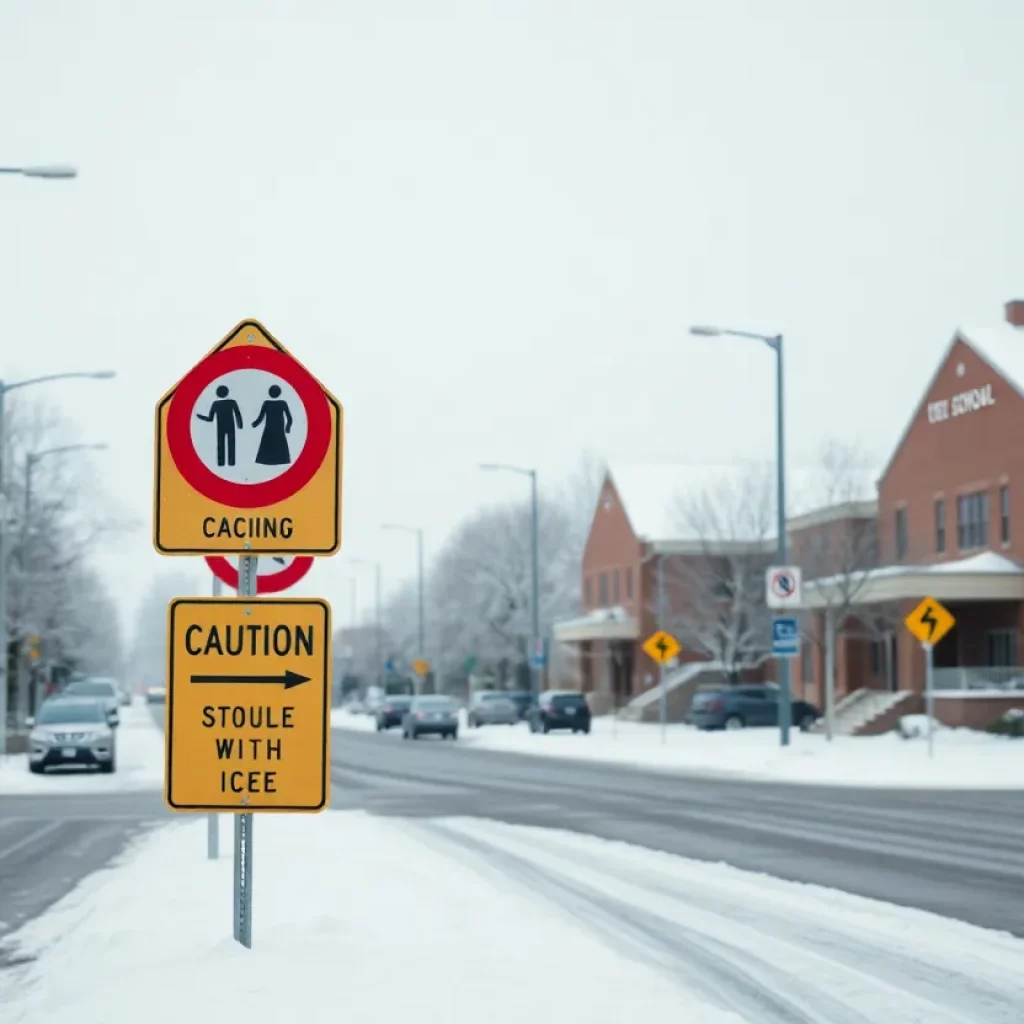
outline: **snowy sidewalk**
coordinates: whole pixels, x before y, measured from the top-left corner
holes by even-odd
[[[205,821],[168,826],[144,838],[121,869],[94,875],[49,913],[8,938],[16,956],[38,956],[34,963],[5,971],[0,1006],[3,1024],[65,1024],[69,1020],[110,1024],[181,1024],[182,1020],[215,1021],[241,1020],[255,1024],[337,1016],[340,1020],[453,1024],[519,1024],[536,1018],[606,1024],[637,1018],[648,1024],[678,1024],[681,1011],[690,1024],[731,1024],[739,1019],[706,1008],[650,969],[620,957],[560,915],[497,887],[411,837],[402,826],[355,813],[326,812],[320,815],[257,815],[255,837],[253,950],[246,951],[231,939],[231,856],[206,861]],[[231,833],[222,822],[223,846]]]
[[[558,733],[533,735],[525,724],[468,729],[464,718],[458,741],[479,748],[519,754],[594,760],[664,771],[725,773],[745,778],[813,784],[903,787],[1024,789],[1024,741],[965,730],[937,730],[935,737],[935,757],[930,760],[925,739],[904,740],[893,734],[874,737],[838,737],[830,743],[824,735],[792,731],[790,748],[780,748],[778,729],[760,728],[729,732],[703,732],[686,725],[668,725],[663,745],[659,725],[594,718],[590,735]],[[334,710],[331,724],[336,728],[371,731],[375,728],[373,717]],[[400,730],[391,730],[387,736],[401,742]]]
[[[35,775],[29,771],[27,754],[13,755],[0,759],[0,795],[21,794],[83,794],[162,789],[164,773],[164,738],[146,705],[137,703],[120,709],[120,724],[117,730],[117,769],[112,775],[102,774],[94,770],[72,768]]]
[[[206,860],[205,821],[169,825],[142,838],[118,868],[93,875],[48,913],[0,944],[16,965],[4,969],[0,1015],[5,1024],[138,1024],[175,1024],[238,1019],[254,1024],[330,1016],[359,1023],[413,1021],[429,1024],[519,1024],[534,1020],[581,1024],[763,1024],[881,1022],[888,1024],[1002,1024],[1021,1019],[1023,941],[923,912],[572,833],[464,819],[413,821],[331,811],[318,815],[258,815],[255,838],[253,950],[246,951],[230,939],[232,859]]]

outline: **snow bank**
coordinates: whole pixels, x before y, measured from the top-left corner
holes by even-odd
[[[478,729],[461,728],[459,742],[479,748],[520,754],[602,761],[663,771],[724,773],[748,778],[813,784],[949,788],[1024,788],[1024,741],[961,729],[938,729],[934,738],[934,759],[929,759],[925,741],[905,740],[894,734],[872,737],[838,737],[830,743],[824,735],[792,732],[790,748],[780,748],[777,729],[760,728],[731,732],[702,732],[686,725],[668,725],[663,745],[659,725],[594,718],[591,734],[532,734],[526,726],[489,726]],[[362,730],[374,730],[374,719],[335,711],[332,721],[335,727]],[[385,735],[388,740],[401,742],[399,730]]]
[[[29,772],[27,754],[13,755],[0,759],[0,794],[88,794],[136,790],[159,790],[163,787],[164,769],[164,737],[145,704],[120,708],[120,725],[117,731],[117,770],[111,775],[101,774],[94,769],[71,768],[38,775]]]
[[[17,955],[38,957],[33,963],[5,970],[0,1006],[3,1024],[65,1024],[69,1020],[110,1024],[180,1024],[185,1020],[270,1024],[329,1016],[360,1022],[413,1020],[427,1024],[517,1024],[538,1019],[607,1024],[636,1019],[649,1024],[740,1024],[741,1018],[713,1009],[678,988],[655,969],[620,956],[554,908],[502,888],[420,841],[411,826],[354,813],[326,812],[320,815],[257,815],[254,839],[254,949],[248,952],[231,939],[231,858],[207,862],[204,821],[167,826],[141,840],[118,870],[95,874],[47,914],[7,939]]]

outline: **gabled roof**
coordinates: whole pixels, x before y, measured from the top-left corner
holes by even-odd
[[[905,442],[910,431],[958,341],[970,348],[1008,384],[1024,397],[1024,329],[1015,328],[1007,322],[994,326],[977,328],[959,327],[945,348],[917,403],[913,407],[912,412],[879,477],[879,482],[886,476]]]
[[[650,544],[707,540],[687,520],[680,505],[697,498],[726,503],[731,495],[742,496],[746,487],[763,488],[766,506],[763,516],[755,517],[744,528],[726,508],[722,510],[723,518],[733,518],[736,535],[717,539],[735,541],[756,541],[774,538],[776,489],[772,464],[748,461],[730,464],[611,464],[608,471],[634,533],[640,541]],[[875,500],[877,472],[874,467],[860,467],[840,481],[829,481],[822,467],[788,467],[787,480],[787,510],[789,521],[832,506],[849,509],[857,503]]]

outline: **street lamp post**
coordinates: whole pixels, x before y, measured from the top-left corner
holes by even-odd
[[[6,593],[6,530],[9,502],[0,500],[0,758],[7,753],[8,701],[8,647]],[[24,387],[64,379],[110,379],[116,375],[112,370],[92,372],[71,372],[45,375],[11,383],[0,380],[0,497],[6,496],[4,455],[6,442],[4,431],[6,396],[9,391]]]
[[[539,698],[542,668],[540,663],[541,651],[540,613],[539,602],[539,522],[537,470],[512,465],[487,463],[479,466],[480,470],[510,472],[529,477],[531,485],[531,637],[529,661],[531,669],[531,704],[536,705]]]
[[[776,442],[778,559],[780,565],[787,564],[788,552],[786,516],[784,405],[784,375],[783,338],[781,334],[771,336],[710,326],[695,326],[690,329],[691,334],[702,336],[719,336],[743,338],[759,341],[767,345],[776,354]],[[781,746],[789,746],[792,713],[789,658],[778,658],[780,693],[779,721]]]
[[[33,471],[38,462],[47,457],[71,452],[89,450],[106,450],[109,446],[104,443],[76,443],[27,453],[25,463],[25,489],[22,531],[25,554],[26,572],[30,572],[32,567],[32,555],[34,546],[30,532]],[[27,685],[23,685],[20,661],[15,661],[16,722],[24,721],[29,712],[29,696],[32,685],[30,678]]]
[[[54,165],[0,166],[0,174],[21,176],[30,178],[54,180],[63,179],[75,179],[78,175],[78,169],[70,165],[56,164]]]
[[[382,603],[382,570],[380,561],[352,557],[348,559],[354,565],[373,566],[375,573],[375,644],[376,674],[378,681],[386,683],[384,676],[383,642]]]
[[[417,539],[417,567],[418,589],[418,658],[425,661],[424,596],[424,545],[423,528],[401,524],[383,524],[381,528],[385,530],[400,531],[415,535]],[[420,688],[418,677],[414,672],[414,686],[417,694]]]

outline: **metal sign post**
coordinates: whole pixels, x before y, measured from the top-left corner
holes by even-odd
[[[208,859],[215,860],[219,858],[219,822],[215,812],[209,812],[207,822],[207,835]],[[215,576],[213,580],[212,593],[213,597],[220,597],[222,593],[222,584],[220,579]]]
[[[234,831],[234,938],[247,949],[252,947],[252,874],[253,852],[253,813],[236,813]],[[257,590],[257,556],[242,556],[239,560],[239,597],[255,597]]]
[[[659,700],[660,736],[662,745],[666,744],[667,732],[667,692],[665,686],[665,666],[663,660],[659,665],[659,685],[660,691]],[[659,629],[664,630],[666,625],[665,621],[664,590],[663,558],[659,557],[657,563],[657,619]]]
[[[933,644],[926,642],[922,644],[924,650],[926,664],[925,687],[927,724],[928,755],[930,759],[934,756],[933,743]]]

